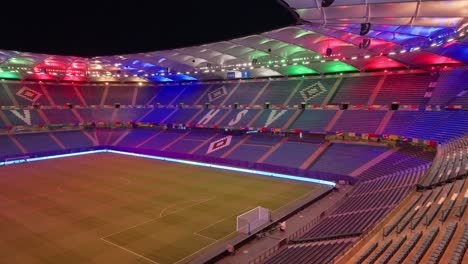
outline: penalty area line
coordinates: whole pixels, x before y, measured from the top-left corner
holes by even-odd
[[[150,219],[146,221],[132,226],[116,232],[110,234],[105,236],[101,237],[101,239],[105,239],[114,235],[122,233],[131,229],[137,228],[138,227],[149,223],[165,217],[179,212],[184,210],[201,204],[212,200],[216,198],[217,197],[214,197],[210,198],[201,200],[201,199],[196,201],[201,201],[192,205],[179,209],[167,214],[151,219]]]
[[[218,240],[216,240],[209,244],[196,251],[189,255],[181,259],[176,262],[172,263],[174,264],[178,264],[193,256],[198,253],[215,244],[219,242],[224,240],[226,238],[237,232],[238,231],[234,231],[230,233],[222,238]]]
[[[124,247],[114,243],[104,238],[99,238],[103,241],[111,245],[116,247],[129,253],[145,260],[151,263],[156,264],[161,264],[157,262],[142,255]]]

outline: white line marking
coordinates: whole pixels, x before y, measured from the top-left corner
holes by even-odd
[[[186,207],[176,210],[171,213],[145,221],[146,222],[140,223],[135,225],[119,231],[115,232],[103,237],[100,238],[103,239],[104,239],[117,234],[122,233],[126,231],[137,227],[143,225],[157,220],[169,215],[171,215],[184,210],[195,206],[214,199],[217,197],[211,197],[213,198],[205,199],[202,201],[194,204],[190,206]]]
[[[213,198],[208,198],[193,200],[188,200],[175,203],[169,205],[162,209],[159,215],[159,217],[163,217],[164,216],[164,212],[168,209],[174,207],[174,206],[187,203],[192,202],[202,203],[211,200],[212,200],[216,197],[211,197]],[[187,208],[189,208],[188,206]]]
[[[200,230],[195,232],[195,233],[199,234],[198,233],[202,232],[202,231],[207,229],[214,225],[215,225],[221,222],[234,216],[236,216],[240,214],[238,213],[246,212],[247,210],[255,208],[255,207],[250,206],[237,213],[228,217],[223,218],[207,226]]]
[[[131,182],[132,181],[128,179],[123,177],[120,177],[121,180],[126,181],[127,184],[130,184]]]
[[[211,243],[202,248],[195,252],[181,259],[176,262],[172,263],[174,264],[177,264],[196,254],[202,251],[208,247],[218,242],[223,240],[228,237],[237,232],[238,231],[234,231],[230,233],[222,238]]]
[[[102,240],[106,242],[127,252],[143,259],[154,264],[161,264],[157,262],[142,255],[128,249],[119,245],[109,241],[104,238],[99,238]]]
[[[202,237],[213,241],[217,241],[219,240],[203,235],[196,232],[193,232],[194,235]]]

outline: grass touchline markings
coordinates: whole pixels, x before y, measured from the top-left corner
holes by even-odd
[[[244,212],[245,212],[249,209],[251,209],[256,208],[251,206],[250,206],[245,209],[244,209],[241,211],[233,215],[223,218],[220,220],[207,226],[202,229],[195,232],[193,233],[197,233],[197,234],[211,227],[212,226],[217,224],[221,222],[234,216],[240,215],[238,214]]]
[[[182,208],[174,211],[174,212],[156,218],[150,219],[142,223],[137,224],[128,228],[115,232],[100,238],[104,239],[117,234],[122,233],[126,231],[137,227],[143,225],[157,220],[167,216],[170,215],[177,213],[184,210],[195,206],[206,202],[212,200],[216,198],[217,197],[214,197],[210,199],[206,199],[200,202],[187,207]]]
[[[99,238],[104,241],[110,244],[123,250],[129,253],[144,259],[145,260],[150,262],[154,264],[161,264],[157,262],[144,256],[126,248],[112,242],[107,240],[104,238]]]
[[[219,240],[203,235],[196,232],[193,232],[193,234],[213,241],[217,241]]]
[[[172,263],[175,264],[177,264],[194,255],[202,251],[208,247],[211,246],[216,243],[223,240],[228,237],[237,232],[238,231],[233,231],[220,239],[213,242],[196,251],[189,255],[181,259],[176,262]]]
[[[215,197],[200,199],[192,200],[188,200],[175,203],[169,205],[162,209],[159,215],[159,217],[161,217],[165,216],[164,213],[166,210],[177,205],[184,204],[190,202],[198,202],[197,204],[206,202],[212,200],[216,198],[216,196],[213,196]],[[182,208],[180,209],[184,209],[186,208]]]

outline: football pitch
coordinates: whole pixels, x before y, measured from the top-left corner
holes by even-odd
[[[161,264],[186,263],[200,252],[236,235],[235,228],[236,216],[257,206],[278,210],[320,189],[319,185],[194,166],[106,153],[64,158],[0,167],[0,228],[1,232],[0,247],[1,263],[55,263],[59,264],[92,263],[146,263]]]

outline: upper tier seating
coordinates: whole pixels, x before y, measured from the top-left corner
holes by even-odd
[[[369,76],[367,77],[348,77],[343,79],[340,85],[331,102],[331,104],[337,104],[348,103],[352,105],[367,105],[369,99],[371,95],[373,90],[376,86],[382,76]]]
[[[184,91],[177,99],[175,103],[177,104],[182,103],[185,105],[190,105],[188,106],[194,105],[201,96],[208,90],[211,85],[201,84],[189,84],[191,85],[187,85]],[[205,102],[203,102],[199,104],[203,104]]]
[[[126,105],[130,105],[132,104],[132,100],[135,88],[134,86],[114,86],[116,85],[108,87],[108,92],[104,102],[105,105],[113,105],[119,103],[117,104]]]
[[[432,93],[432,95],[429,101],[429,104],[434,105],[446,105],[450,103],[454,104],[457,101],[457,104],[463,102],[460,100],[451,101],[464,90],[468,88],[468,80],[465,75],[467,74],[465,69],[455,69],[457,70],[445,71],[441,71],[435,87]]]
[[[13,102],[8,95],[8,94],[5,88],[5,83],[0,83],[0,107],[3,106],[13,106],[14,104]]]
[[[77,95],[72,85],[58,85],[48,84],[44,86],[47,90],[51,98],[56,105],[64,105],[68,103],[72,104],[73,105],[83,105],[83,104]]]
[[[408,75],[395,74],[387,76],[373,104],[382,105],[389,105],[393,102],[399,102],[403,105],[422,104],[424,96],[431,82],[436,81],[436,77],[428,75]]]
[[[336,78],[323,78],[319,79],[310,79],[312,80],[305,79],[297,91],[291,99],[288,105],[292,106],[295,105],[299,105],[303,102],[313,105],[322,105],[324,100],[332,88],[335,84],[337,80]]]
[[[159,86],[137,86],[137,95],[135,105],[147,105],[151,103],[153,98],[156,96],[159,91]]]
[[[237,85],[237,83],[232,83],[225,84],[227,83],[222,83],[220,84],[212,84],[202,96],[197,100],[199,101],[194,103],[197,104],[203,105],[207,103],[211,104],[212,105],[221,105],[221,104],[229,95]],[[238,103],[244,104],[246,103],[241,103],[245,100],[241,100],[243,101]],[[252,100],[254,98],[252,97],[248,99]]]
[[[241,82],[237,89],[226,102],[225,105],[231,105],[235,103],[238,103],[242,105],[247,104],[245,105],[250,105],[256,102],[253,102],[254,99],[264,86],[269,84],[268,82],[260,81],[260,82],[256,81],[256,82]],[[259,102],[259,104],[263,104],[263,102]],[[230,91],[229,89],[228,92]]]
[[[256,103],[262,105],[266,102],[268,102],[272,105],[284,105],[286,100],[300,81],[296,80],[288,80],[286,81],[271,81],[268,87],[258,99]]]
[[[12,83],[4,83],[3,86],[8,88],[11,94],[18,103],[19,106],[29,106],[34,104],[47,105],[51,105],[51,104],[45,95],[42,89],[40,84],[34,83],[16,83],[10,82]]]
[[[168,105],[172,104],[172,105],[176,104],[175,100],[178,96],[180,94],[184,91],[187,86],[183,85],[167,85],[159,87],[159,91],[151,102],[151,104],[156,104],[158,103],[162,105]]]
[[[98,85],[80,85],[76,87],[84,99],[87,105],[100,105],[101,103],[102,97],[104,93],[105,87],[106,86]]]

